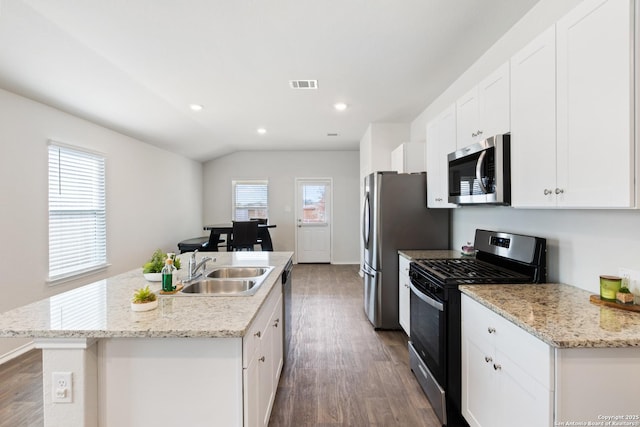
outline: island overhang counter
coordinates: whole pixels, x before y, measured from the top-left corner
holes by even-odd
[[[270,411],[282,365],[282,306],[281,274],[293,254],[289,252],[219,252],[207,266],[207,271],[217,266],[270,266],[274,268],[253,296],[160,296],[157,310],[133,313],[129,305],[135,290],[149,285],[154,292],[160,290],[160,283],[145,281],[140,268],[115,276],[0,314],[0,337],[31,337],[43,353],[43,381],[45,426],[72,425],[87,426],[134,425],[214,425],[247,426],[261,424]],[[58,387],[52,381],[53,373],[68,372],[72,373],[72,387]],[[272,389],[267,396],[260,397],[259,387]],[[185,266],[189,254],[180,255]]]

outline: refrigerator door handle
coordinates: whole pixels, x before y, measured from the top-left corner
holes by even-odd
[[[364,274],[370,277],[375,277],[375,274],[374,274],[369,270],[365,268],[362,269],[363,273]]]
[[[371,218],[370,205],[370,196],[368,192],[365,197],[363,210],[362,227],[362,235],[365,249],[369,246],[370,230],[370,222]]]

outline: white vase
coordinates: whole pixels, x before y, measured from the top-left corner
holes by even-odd
[[[144,303],[137,303],[131,302],[131,310],[135,312],[140,312],[149,311],[154,309],[158,307],[158,299],[155,300],[150,302]]]

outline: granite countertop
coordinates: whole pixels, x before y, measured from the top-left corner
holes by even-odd
[[[273,287],[280,284],[280,275],[293,253],[289,252],[219,252],[205,254],[216,258],[215,262],[207,262],[207,270],[223,265],[248,266],[274,266],[273,270],[253,296],[241,297],[187,296],[160,295],[158,309],[146,312],[131,312],[130,303],[134,291],[147,285],[154,291],[160,290],[161,282],[148,282],[144,279],[141,268],[89,284],[0,314],[0,337],[64,338],[185,337],[223,338],[244,336],[255,316]],[[183,265],[187,266],[190,253],[180,255]],[[199,253],[198,260],[205,255]]]
[[[601,306],[590,303],[589,298],[592,293],[576,287],[564,284],[527,284],[523,285],[461,285],[459,290],[553,347],[562,348],[635,347],[640,346],[640,313]]]

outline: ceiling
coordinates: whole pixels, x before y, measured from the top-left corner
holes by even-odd
[[[356,150],[369,122],[410,122],[539,0],[93,0],[0,0],[0,87],[41,102],[154,145],[202,162],[239,150]],[[292,90],[288,80],[318,79],[318,90]],[[332,107],[337,102],[345,102],[349,107],[340,113]],[[191,111],[190,104],[202,104],[203,111]],[[266,134],[257,134],[258,127],[266,128]]]

